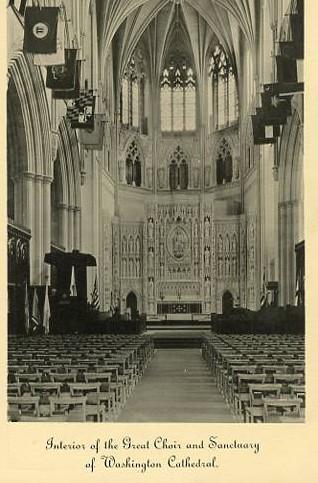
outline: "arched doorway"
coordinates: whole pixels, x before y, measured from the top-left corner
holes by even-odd
[[[130,309],[131,317],[133,319],[135,319],[137,315],[137,298],[134,292],[130,292],[127,296],[126,301],[126,308],[129,309]]]
[[[227,314],[233,310],[233,297],[230,291],[225,291],[222,298],[222,312],[223,314]]]

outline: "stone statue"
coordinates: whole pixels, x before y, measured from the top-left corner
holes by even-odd
[[[205,269],[206,268],[208,268],[210,264],[210,251],[208,247],[205,247],[204,258]]]
[[[164,177],[165,173],[164,172],[164,168],[162,167],[160,167],[157,172],[158,174],[158,184],[160,189],[163,189],[164,187]]]
[[[159,235],[161,239],[164,238],[164,229],[163,222],[162,220],[159,226]]]
[[[153,278],[150,278],[149,281],[149,297],[152,298],[154,297],[154,285]]]
[[[162,262],[160,265],[160,274],[161,278],[164,278],[164,265]]]
[[[153,223],[153,219],[151,218],[149,218],[148,223],[148,236],[150,240],[153,239],[153,230],[154,228]]]
[[[210,224],[208,216],[207,218],[206,216],[204,224],[205,228],[204,227],[205,231],[205,238],[207,238],[208,240],[210,233]]]
[[[152,271],[154,267],[154,255],[152,247],[149,251],[148,256],[148,266],[150,271]]]
[[[211,286],[209,277],[207,277],[205,281],[205,298],[208,299],[210,298],[210,288]]]

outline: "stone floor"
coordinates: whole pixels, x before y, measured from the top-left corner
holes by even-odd
[[[235,422],[222,397],[217,390],[215,383],[201,356],[201,349],[157,349],[154,356],[143,377],[136,387],[128,400],[117,421],[122,422],[181,422],[198,423],[203,422],[227,423]]]

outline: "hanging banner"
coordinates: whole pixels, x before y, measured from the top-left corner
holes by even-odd
[[[24,44],[22,49],[26,52],[36,54],[51,54],[57,52],[57,30],[59,14],[59,7],[26,7],[25,14]]]
[[[94,119],[95,101],[95,97],[92,90],[86,90],[81,92],[78,98],[71,101],[71,105],[67,108],[66,118],[70,121],[72,128],[83,129],[94,129]]]
[[[103,149],[105,114],[95,114],[94,119],[94,129],[89,130],[85,129],[81,129],[79,133],[79,139],[81,144],[84,149],[91,150],[97,150],[99,151]]]

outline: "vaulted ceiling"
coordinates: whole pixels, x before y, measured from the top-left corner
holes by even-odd
[[[256,34],[255,15],[255,9],[259,7],[259,0],[98,0],[97,8],[99,47],[102,53],[102,58],[106,56],[113,41],[116,78],[120,78],[130,57],[138,45],[142,45],[144,54],[147,58],[149,74],[154,80],[158,78],[170,48],[176,47],[176,32],[182,36],[182,42],[186,51],[192,57],[197,75],[201,76],[205,68],[206,54],[218,38],[235,65],[239,54],[239,35],[244,36],[248,44],[253,50],[255,43]]]

